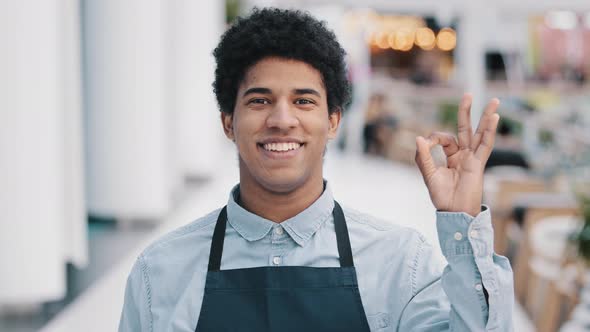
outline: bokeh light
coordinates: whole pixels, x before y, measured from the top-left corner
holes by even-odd
[[[390,47],[395,50],[408,51],[413,47],[414,42],[414,38],[415,33],[408,29],[400,29],[391,34],[390,34],[388,39]]]
[[[436,42],[438,48],[444,51],[449,51],[453,50],[456,46],[457,39],[456,37],[456,33],[453,29],[449,28],[444,28],[438,33]]]
[[[376,46],[382,49],[387,49],[390,47],[389,40],[390,34],[389,34],[385,32],[380,32],[376,34],[375,38],[375,42]]]
[[[425,50],[432,50],[436,45],[436,37],[434,33],[430,28],[427,27],[417,28],[415,35],[415,44],[421,48]]]

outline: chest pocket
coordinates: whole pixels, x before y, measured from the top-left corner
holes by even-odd
[[[367,315],[367,318],[371,331],[388,331],[391,325],[391,319],[390,317],[387,313],[379,312],[378,313],[369,315]]]

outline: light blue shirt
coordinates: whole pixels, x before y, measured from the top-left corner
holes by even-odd
[[[348,228],[361,297],[371,330],[372,331],[512,331],[513,293],[512,271],[507,259],[493,254],[493,233],[489,209],[485,208],[474,218],[464,213],[437,212],[437,226],[440,245],[448,263],[444,270],[433,248],[417,231],[379,220],[343,206]],[[134,265],[128,279],[119,331],[195,331],[202,303],[212,234],[220,210],[217,210],[163,237],[143,251]],[[227,207],[228,218],[221,269],[230,269],[266,266],[297,266],[330,267],[340,266],[332,214],[334,203],[328,184],[323,193],[311,206],[294,217],[279,224],[260,217],[243,209],[234,199],[238,186],[231,191]],[[489,294],[486,302],[485,290]]]

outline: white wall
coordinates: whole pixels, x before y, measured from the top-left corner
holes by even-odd
[[[87,145],[87,181],[89,210],[91,214],[130,219],[150,219],[162,217],[171,208],[171,194],[172,174],[166,152],[168,134],[168,122],[171,118],[164,107],[165,68],[163,60],[162,5],[161,0],[102,0],[84,2],[83,22],[84,28],[86,131]]]
[[[75,34],[68,32],[69,27],[76,27],[77,9],[75,1],[63,0],[0,1],[0,105],[0,234],[0,304],[31,303],[60,299],[65,294],[65,262],[69,260],[80,266],[86,264],[86,221],[83,191],[81,138],[78,40]]]
[[[218,107],[214,95],[212,85],[214,77],[215,62],[212,53],[224,29],[225,21],[225,9],[223,1],[207,1],[178,0],[167,3],[167,13],[168,45],[166,53],[171,85],[167,85],[167,90],[170,110],[174,110],[172,140],[175,152],[176,166],[184,175],[201,177],[209,176],[214,172],[219,156],[218,151],[223,137]]]
[[[84,21],[87,133],[88,196],[90,213],[122,219],[160,219],[170,212],[173,205],[173,194],[181,191],[185,175],[207,177],[218,161],[216,155],[221,143],[221,131],[218,119],[219,115],[211,86],[213,80],[214,62],[211,53],[223,31],[224,17],[223,1],[104,0],[100,1],[85,1]]]

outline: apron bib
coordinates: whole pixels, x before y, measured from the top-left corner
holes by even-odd
[[[340,263],[340,267],[308,267],[302,266],[262,267],[226,270],[220,270],[227,218],[226,206],[219,214],[212,241],[203,300],[200,315],[195,331],[213,331],[218,332],[241,331],[251,331],[262,332],[266,331],[305,332],[311,331],[332,332],[359,332],[370,331],[360,296],[347,227],[342,209],[336,201],[333,213]]]

